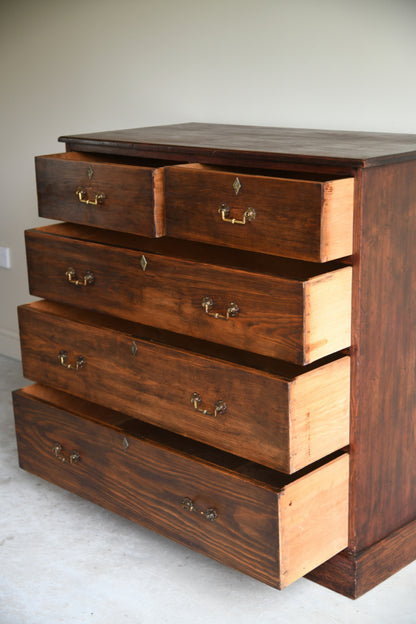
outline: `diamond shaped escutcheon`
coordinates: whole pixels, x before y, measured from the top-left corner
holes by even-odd
[[[140,259],[140,265],[143,271],[146,271],[147,265],[148,267],[148,262],[145,256],[143,254]]]
[[[242,186],[240,181],[238,177],[236,177],[233,183],[233,188],[235,192],[235,193],[237,196]]]

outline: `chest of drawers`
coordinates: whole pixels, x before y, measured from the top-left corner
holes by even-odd
[[[39,215],[63,222],[25,232],[30,293],[43,299],[18,308],[24,375],[36,383],[13,393],[19,458],[21,467],[273,586],[282,588],[304,575],[346,595],[359,596],[416,557],[416,395],[414,389],[416,342],[414,330],[416,215],[416,138],[411,136],[190,124],[61,137],[68,151],[36,159]]]

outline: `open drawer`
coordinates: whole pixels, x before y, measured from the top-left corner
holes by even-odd
[[[318,366],[303,368],[207,343],[178,336],[42,300],[19,308],[23,371],[26,378],[51,386],[224,450],[287,473],[292,473],[349,444],[350,358],[345,356]]]
[[[129,320],[299,364],[305,365],[349,347],[351,343],[351,300],[352,268],[337,262],[326,264],[307,263],[238,251],[195,245],[186,241],[153,240],[67,224],[58,224],[26,232],[26,242],[30,291],[32,295],[118,316]]]
[[[344,454],[296,478],[283,476],[276,472],[132,420],[117,412],[113,412],[48,388],[36,385],[14,392],[14,402],[19,458],[22,468],[213,558],[275,587],[283,588],[347,547],[348,511],[348,455]]]
[[[322,174],[319,179],[299,173],[299,178],[278,177],[273,171],[262,175],[245,172],[237,172],[200,164],[188,164],[165,167],[165,187],[167,230],[169,236],[309,261],[322,262],[352,255],[352,243],[354,178],[335,178]]]
[[[165,223],[162,163],[156,165],[141,159],[124,159],[102,155],[76,152],[68,152],[35,157],[39,215],[43,217],[136,234],[149,237],[163,236],[165,232]]]

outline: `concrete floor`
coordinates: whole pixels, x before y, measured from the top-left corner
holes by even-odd
[[[302,624],[384,624],[416,623],[416,561],[358,600],[352,601],[304,579],[280,592],[210,560],[25,472],[18,468],[10,391],[27,384],[21,374],[20,362],[0,356],[0,624],[98,623],[103,624],[253,624],[276,624],[280,622]]]

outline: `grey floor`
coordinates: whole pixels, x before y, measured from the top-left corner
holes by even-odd
[[[416,561],[358,600],[352,601],[304,579],[279,592],[191,551],[24,472],[18,468],[10,391],[28,383],[22,377],[19,362],[0,356],[0,624],[98,623],[103,624],[176,624],[255,624],[294,623],[298,624],[373,623],[381,624],[416,623]]]

